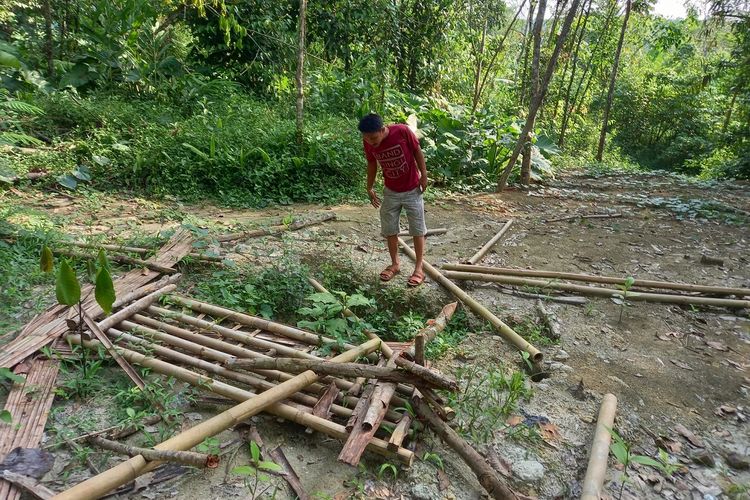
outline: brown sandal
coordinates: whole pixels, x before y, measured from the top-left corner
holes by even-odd
[[[418,287],[424,282],[425,276],[422,272],[422,274],[415,272],[410,277],[407,282],[407,285],[411,287]]]
[[[400,269],[396,266],[390,265],[384,269],[379,275],[382,282],[387,282],[391,280],[394,276],[400,272]]]

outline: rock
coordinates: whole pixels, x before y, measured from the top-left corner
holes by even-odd
[[[551,363],[549,367],[551,371],[573,372],[574,370],[573,368],[565,364],[560,362],[555,361]]]
[[[715,465],[715,459],[708,451],[704,450],[692,456],[692,460],[697,464],[704,465],[704,466],[713,468]]]
[[[725,458],[728,465],[732,468],[738,470],[746,470],[750,469],[750,460],[746,457],[734,452],[727,454]]]
[[[418,500],[432,500],[436,498],[440,498],[441,496],[437,488],[431,485],[423,484],[415,484],[411,489],[411,495],[413,499]]]
[[[553,360],[562,362],[567,360],[570,358],[569,354],[565,351],[561,349],[553,356]]]
[[[549,389],[550,386],[548,384],[544,383],[538,383],[533,386],[534,387],[539,390],[545,390]]]
[[[541,480],[544,476],[545,471],[544,467],[540,462],[532,460],[526,460],[513,463],[512,468],[513,475],[522,481],[526,481],[533,482]]]

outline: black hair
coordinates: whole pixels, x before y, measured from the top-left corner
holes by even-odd
[[[384,125],[382,118],[378,114],[374,113],[369,113],[360,120],[358,127],[359,131],[363,133],[367,133],[376,132],[382,129]]]

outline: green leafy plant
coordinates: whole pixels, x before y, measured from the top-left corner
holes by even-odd
[[[444,464],[442,459],[440,455],[436,453],[425,451],[422,457],[422,461],[432,463],[441,470],[444,470]]]
[[[250,464],[234,467],[232,473],[243,477],[246,487],[248,487],[251,493],[250,498],[254,499],[262,496],[267,490],[273,486],[275,491],[276,487],[272,484],[268,484],[258,492],[258,489],[261,484],[270,482],[270,477],[262,472],[280,472],[283,470],[281,466],[272,461],[262,460],[259,445],[254,441],[250,441],[249,446],[250,456]]]
[[[211,454],[217,454],[221,451],[220,446],[220,442],[218,438],[214,437],[208,437],[202,442],[196,446],[196,450],[202,453]]]
[[[629,275],[624,282],[620,287],[622,291],[622,297],[620,305],[620,312],[618,322],[621,323],[624,310],[627,306],[627,296],[628,292],[633,285],[636,279]]]
[[[342,314],[345,309],[370,308],[375,308],[375,301],[360,294],[349,295],[344,292],[335,291],[327,293],[315,293],[307,296],[307,300],[312,301],[312,307],[302,307],[297,312],[301,315],[312,319],[298,321],[297,325],[301,328],[306,328],[324,335],[333,337],[336,342],[336,347],[341,348],[345,342],[350,342],[358,339],[362,334],[362,329],[367,326],[359,319],[351,316],[342,318]]]
[[[383,478],[387,472],[390,472],[394,480],[398,478],[398,468],[394,464],[386,462],[380,465],[377,472],[377,479],[383,479]]]

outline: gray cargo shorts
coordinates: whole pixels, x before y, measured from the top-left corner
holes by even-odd
[[[424,213],[424,205],[423,196],[419,186],[413,190],[404,192],[396,192],[384,187],[382,203],[380,208],[381,230],[381,234],[385,237],[399,234],[400,229],[399,222],[400,215],[402,208],[405,210],[408,220],[410,236],[424,236],[426,233],[426,227]]]

